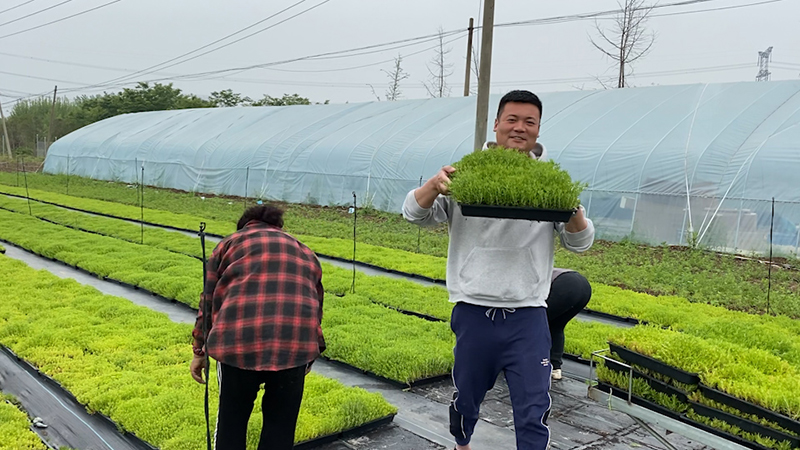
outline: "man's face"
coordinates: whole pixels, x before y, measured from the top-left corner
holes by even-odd
[[[534,147],[539,134],[541,113],[535,105],[524,103],[509,102],[504,107],[500,117],[495,120],[494,131],[496,134],[496,141],[498,145],[508,148],[513,148],[525,153],[529,153]]]

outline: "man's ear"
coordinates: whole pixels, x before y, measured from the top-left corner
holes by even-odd
[[[496,132],[499,123],[499,119],[497,117],[494,122],[493,132]]]

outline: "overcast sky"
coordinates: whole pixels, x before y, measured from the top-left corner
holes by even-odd
[[[193,80],[176,76],[231,69],[435,34],[440,27],[447,32],[467,28],[470,16],[478,20],[482,7],[478,0],[308,0],[234,38],[242,37],[319,4],[316,8],[245,40],[179,65],[125,79],[129,87],[139,81],[167,78],[184,91],[206,97],[213,91],[229,88],[254,98],[295,93],[315,101],[358,102],[375,100],[370,84],[383,97],[388,79],[381,69],[391,69],[391,59],[399,53],[404,56],[403,68],[411,75],[401,86],[404,98],[425,98],[426,65],[434,55],[431,42],[343,58],[308,60],[243,71],[209,75]],[[0,0],[0,11],[28,3],[0,14],[0,91],[6,112],[14,97],[51,91],[56,84],[63,95],[103,92],[87,85],[102,84],[189,52],[279,12],[300,0],[227,0],[121,0],[91,12],[41,28],[10,36],[15,33],[108,3],[114,0]],[[772,80],[800,79],[800,0],[781,0],[749,7],[651,18],[647,26],[657,34],[651,53],[636,64],[631,86],[709,82],[753,81],[757,72],[757,53],[773,45]],[[537,92],[601,88],[595,77],[607,79],[614,76],[613,62],[601,55],[588,40],[594,34],[595,20],[580,20],[564,23],[496,28],[491,80],[493,94],[521,87]],[[616,9],[616,0],[497,0],[495,24]],[[467,41],[465,32],[447,37],[452,74],[448,79],[453,95],[462,95]],[[652,11],[656,15],[760,3],[768,0],[715,0],[688,6],[667,7]],[[106,92],[117,91],[120,87],[105,87]],[[661,0],[663,6],[680,0]],[[14,21],[49,7],[54,8]],[[600,26],[610,26],[609,21],[599,21]]]

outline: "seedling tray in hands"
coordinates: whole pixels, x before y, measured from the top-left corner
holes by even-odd
[[[615,353],[628,363],[637,365],[661,374],[673,379],[679,382],[690,385],[698,385],[700,381],[698,374],[687,372],[669,365],[650,357],[630,350],[613,343],[609,343],[611,352]]]
[[[495,218],[504,219],[515,219],[545,222],[568,222],[573,215],[575,214],[576,210],[558,210],[499,206],[473,205],[460,204],[462,216],[469,217]]]

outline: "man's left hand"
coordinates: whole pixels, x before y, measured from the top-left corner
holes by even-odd
[[[588,227],[588,223],[585,216],[585,212],[583,207],[579,206],[576,212],[570,219],[566,224],[565,228],[567,232],[576,233],[582,231]]]

